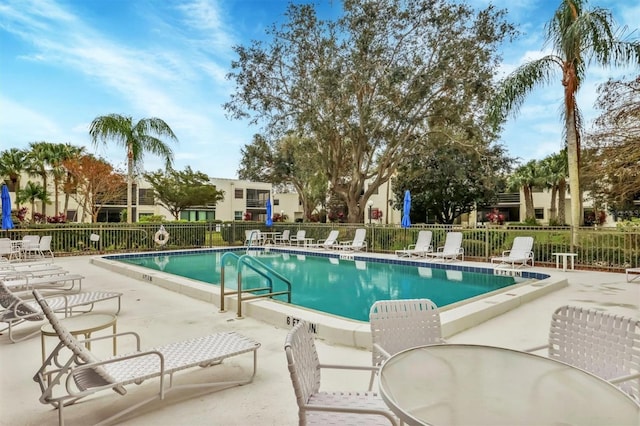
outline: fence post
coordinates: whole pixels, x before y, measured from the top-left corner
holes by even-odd
[[[485,238],[484,237],[485,243],[485,252],[484,254],[485,260],[490,258],[489,253],[489,228],[485,226],[484,230]]]

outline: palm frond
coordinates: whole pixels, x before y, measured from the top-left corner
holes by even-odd
[[[492,117],[501,121],[505,119],[508,114],[516,114],[527,96],[535,87],[548,84],[557,72],[562,72],[562,62],[560,58],[554,55],[548,55],[544,57],[527,63],[521,66],[511,73],[500,83],[492,109]]]

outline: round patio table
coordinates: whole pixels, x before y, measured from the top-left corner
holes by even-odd
[[[113,335],[116,334],[117,316],[112,314],[104,314],[100,313],[90,314],[92,313],[63,318],[59,320],[73,336],[78,336],[83,335],[85,339],[90,339],[93,332],[107,328],[111,326]],[[45,340],[45,336],[58,336],[51,323],[48,323],[41,326],[41,343],[43,363],[46,357]],[[115,356],[117,351],[116,344],[116,337],[114,335],[113,339],[113,353]],[[85,346],[91,350],[91,342],[87,342]]]
[[[612,384],[580,369],[545,357],[503,348],[475,345],[444,344],[418,347],[401,352],[388,359],[381,368],[379,384],[382,398],[403,421],[411,425],[483,425],[638,425],[640,418],[640,405]]]

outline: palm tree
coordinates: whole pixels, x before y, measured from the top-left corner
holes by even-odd
[[[50,199],[47,193],[48,185],[48,176],[54,154],[54,144],[46,142],[32,142],[30,145],[30,150],[27,155],[27,169],[31,175],[40,177],[42,181],[42,188],[45,193],[45,198]],[[46,216],[46,203],[42,202],[41,215]]]
[[[39,199],[43,205],[49,203],[48,195],[44,188],[41,184],[28,181],[24,189],[20,190],[17,194],[16,201],[23,202],[29,202],[31,205],[31,219],[33,223],[35,220],[35,202]]]
[[[525,201],[525,219],[527,222],[531,221],[535,221],[535,211],[533,197],[533,190],[535,186],[539,185],[543,182],[539,165],[536,160],[532,160],[527,163],[517,168],[507,179],[507,185],[510,190],[523,190]]]
[[[172,168],[173,158],[173,152],[169,146],[157,137],[165,136],[177,143],[177,138],[167,123],[158,118],[146,118],[134,123],[131,117],[113,114],[95,118],[90,126],[89,133],[95,147],[102,141],[105,145],[108,140],[113,140],[117,144],[126,148],[127,152],[127,222],[132,223],[132,192],[134,172],[141,170],[144,152],[149,152],[159,156],[164,160],[167,169]]]
[[[61,212],[59,208],[59,194],[63,186],[63,181],[66,176],[66,171],[62,165],[64,161],[74,157],[78,151],[81,151],[85,148],[79,148],[75,147],[69,143],[64,144],[60,143],[58,144],[52,144],[50,148],[50,154],[49,163],[51,168],[50,172],[53,177],[54,196],[55,214],[63,213],[66,214],[67,208],[67,204],[65,203],[64,211]]]
[[[74,146],[70,144],[65,144],[66,150],[65,157],[62,161],[63,164],[61,165],[65,172],[64,181],[62,185],[62,189],[65,195],[63,212],[68,212],[69,200],[72,193],[75,193],[76,186],[75,177],[63,166],[64,162],[70,160],[77,159],[81,157],[86,154],[85,147]]]
[[[550,209],[551,211],[550,224],[565,224],[565,210],[566,180],[568,175],[567,158],[567,152],[564,148],[560,153],[556,153],[543,159],[540,164],[546,187],[551,189],[551,201]]]
[[[26,163],[27,151],[16,148],[11,148],[11,149],[0,152],[0,175],[2,178],[7,177],[12,182],[14,190],[16,194],[20,191],[20,183],[21,175],[26,169],[25,165]],[[20,205],[17,199],[16,202],[16,207],[19,211]]]
[[[576,242],[577,227],[583,223],[579,172],[581,119],[576,102],[576,95],[584,79],[587,65],[591,63],[607,66],[614,65],[640,64],[640,41],[631,42],[623,41],[617,37],[618,33],[614,29],[614,22],[610,11],[600,8],[586,9],[586,0],[562,0],[551,21],[546,24],[546,43],[551,44],[553,53],[520,66],[503,81],[496,101],[494,113],[503,118],[506,114],[519,108],[530,91],[536,86],[549,84],[555,70],[561,71],[564,94],[564,105],[563,114],[568,155],[569,180],[571,196],[572,234],[572,246]]]

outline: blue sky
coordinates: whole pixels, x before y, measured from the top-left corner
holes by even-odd
[[[12,147],[25,148],[33,141],[64,142],[86,146],[88,151],[106,158],[124,170],[125,149],[114,147],[94,149],[88,135],[88,126],[95,117],[113,113],[129,115],[135,118],[158,117],[167,121],[181,142],[174,146],[176,168],[181,169],[188,165],[213,177],[236,178],[241,149],[260,129],[245,122],[227,120],[222,106],[233,90],[232,83],[224,78],[234,57],[231,47],[264,37],[264,28],[282,19],[288,2],[284,0],[0,0],[0,151]],[[536,90],[521,109],[517,117],[509,119],[502,139],[510,155],[525,160],[544,157],[562,148],[562,125],[559,118],[562,90],[558,81],[547,88]],[[507,73],[526,61],[543,55],[543,27],[558,5],[558,0],[494,0],[493,5],[509,10],[509,19],[518,25],[522,35],[515,43],[503,46],[502,72]],[[598,112],[593,108],[597,85],[609,78],[632,74],[633,69],[609,69],[591,68],[577,100],[588,125]],[[589,4],[611,9],[618,24],[637,29],[640,21],[640,2],[601,0]],[[340,11],[339,0],[317,0],[322,17],[336,16]],[[145,157],[145,170],[152,171],[162,166],[158,158]],[[469,0],[475,7],[487,7],[489,0]]]

